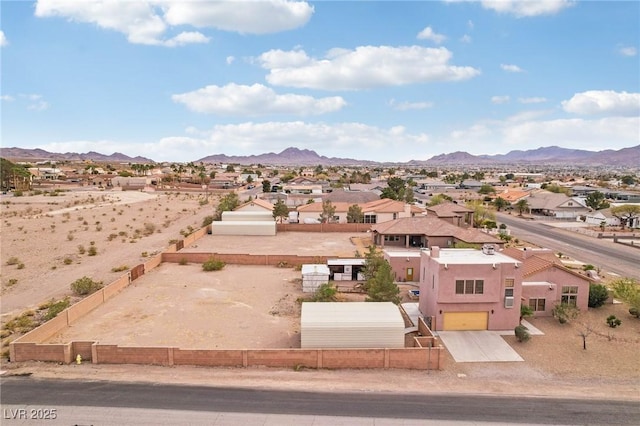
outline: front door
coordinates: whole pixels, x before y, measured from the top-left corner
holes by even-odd
[[[406,271],[406,281],[413,281],[414,269],[412,268],[407,268]]]

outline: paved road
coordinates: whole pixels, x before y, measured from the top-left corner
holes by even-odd
[[[640,405],[634,401],[611,401],[582,399],[530,398],[503,396],[454,395],[407,395],[372,393],[320,393],[172,385],[58,380],[40,380],[28,378],[9,377],[2,380],[2,406],[9,407],[23,406],[57,410],[60,414],[75,407],[112,407],[112,412],[128,408],[215,413],[224,412],[267,415],[336,416],[365,419],[375,418],[478,422],[499,422],[527,424],[635,424],[640,415]],[[3,407],[3,415],[12,412]],[[162,417],[157,417],[158,424],[162,423]]]
[[[497,214],[497,222],[507,224],[513,236],[539,246],[549,248],[557,252],[561,252],[575,259],[613,272],[622,276],[640,278],[640,250],[615,243],[609,240],[593,238],[562,229],[549,226],[535,220],[528,220],[503,214]]]

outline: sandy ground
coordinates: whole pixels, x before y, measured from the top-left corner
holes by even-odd
[[[37,377],[46,377],[201,384],[333,391],[420,393],[446,392],[519,394],[526,395],[640,399],[640,320],[630,317],[624,305],[608,305],[597,310],[590,310],[571,324],[562,326],[550,318],[530,319],[531,323],[545,333],[525,343],[506,338],[526,362],[456,364],[448,354],[445,370],[436,372],[394,371],[324,371],[251,368],[247,369],[90,365],[58,365],[47,363],[6,363],[1,366],[9,374],[31,374]],[[60,298],[68,294],[70,282],[85,275],[108,284],[123,272],[112,272],[113,268],[140,264],[147,256],[160,251],[189,228],[199,229],[203,218],[213,213],[213,203],[201,205],[203,196],[196,194],[78,191],[59,196],[1,197],[2,322],[51,298]],[[269,313],[273,307],[282,308],[282,293],[251,302],[252,292],[266,273],[271,274],[285,294],[297,294],[291,280],[295,272],[291,269],[256,270],[257,277],[248,280],[244,268],[240,279],[232,272],[242,270],[231,264],[221,272],[203,273],[197,265],[169,266],[195,272],[184,275],[190,300],[206,312],[208,307],[220,305],[239,312],[246,328],[259,319],[294,331],[277,346],[295,344],[295,324],[287,323],[291,317]],[[348,235],[288,233],[258,244],[253,238],[206,237],[185,250],[192,251],[245,252],[259,253],[263,250],[276,250],[280,253],[307,254],[312,247],[318,255],[352,255],[356,249]],[[158,335],[158,328],[149,317],[176,302],[165,292],[154,304],[140,299],[140,310],[125,321],[130,329],[132,322],[145,328],[134,329],[141,334]],[[174,324],[176,333],[183,333],[194,345],[206,340],[215,341],[204,328],[191,336],[188,328]],[[168,286],[151,274],[126,291],[127,297],[136,297],[136,287],[157,286],[159,290]],[[622,326],[615,329],[608,328],[603,320],[612,312],[623,320]],[[587,337],[587,350],[582,350],[582,324],[590,324],[594,331]],[[245,342],[240,327],[238,332],[224,338]],[[86,253],[92,242],[98,251],[94,257]],[[199,327],[203,320],[194,313],[192,323]],[[232,286],[243,286],[241,292],[231,291]],[[157,272],[159,277],[166,268],[164,264]],[[85,247],[85,254],[80,253],[79,246]],[[16,257],[17,263],[7,261]]]

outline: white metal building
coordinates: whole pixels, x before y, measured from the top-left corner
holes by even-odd
[[[267,236],[272,236],[276,235],[276,223],[271,212],[263,211],[226,211],[222,213],[221,221],[214,221],[211,225],[211,234],[216,235],[244,235]]]
[[[331,273],[331,279],[338,281],[364,281],[365,279],[362,271],[367,260],[363,258],[354,258],[352,259],[329,259],[326,261]]]
[[[405,327],[403,319],[398,307],[390,302],[304,302],[302,306],[301,319],[301,348],[403,348]]]
[[[310,292],[314,292],[322,285],[328,283],[330,271],[326,265],[322,264],[304,264],[301,269],[302,275],[303,292],[309,293]]]

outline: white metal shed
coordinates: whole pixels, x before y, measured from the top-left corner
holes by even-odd
[[[325,264],[304,264],[301,269],[302,275],[303,292],[314,292],[323,284],[327,284],[329,280],[330,270]]]
[[[304,302],[302,306],[301,319],[301,348],[403,348],[405,327],[403,318],[397,306],[390,302]]]

